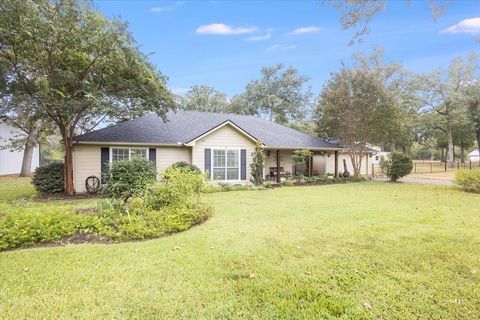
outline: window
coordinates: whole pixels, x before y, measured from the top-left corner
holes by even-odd
[[[115,162],[123,160],[128,160],[132,158],[137,157],[148,159],[148,149],[146,148],[112,148],[110,149],[111,155],[111,162]]]
[[[240,153],[238,149],[212,149],[212,156],[213,159],[212,164],[212,180],[240,180],[240,158]]]

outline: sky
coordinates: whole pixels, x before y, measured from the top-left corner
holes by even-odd
[[[405,67],[415,72],[426,72],[439,68],[447,68],[451,60],[457,56],[480,51],[480,1],[448,1],[445,15],[434,21],[428,8],[428,2],[416,1],[390,1],[385,12],[379,15],[370,25],[371,33],[366,35],[363,42],[352,46],[347,45],[354,35],[354,30],[342,30],[339,22],[340,12],[317,1],[97,1],[94,7],[108,17],[116,17],[128,22],[129,27],[141,49],[168,79],[168,86],[175,94],[184,94],[191,85],[209,85],[231,97],[242,92],[249,81],[260,78],[260,68],[280,63],[297,68],[301,74],[311,77],[309,84],[314,94],[318,94],[332,72],[339,70],[342,61],[348,65],[355,52],[369,53],[376,47],[383,47],[386,61],[401,61]]]

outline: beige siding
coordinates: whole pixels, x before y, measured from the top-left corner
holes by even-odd
[[[161,173],[168,167],[172,164],[179,161],[184,161],[192,164],[191,157],[191,147],[158,147],[156,150],[156,160],[157,172]]]
[[[250,179],[250,171],[251,155],[254,150],[255,143],[235,128],[229,125],[226,125],[213,132],[196,142],[195,146],[192,147],[192,164],[197,165],[203,172],[205,167],[204,156],[204,150],[207,148],[211,149],[220,148],[233,148],[246,149],[247,163],[246,169],[247,171],[247,178],[246,182],[248,183]]]
[[[74,183],[75,189],[77,193],[86,193],[85,185],[85,181],[88,176],[94,175],[100,178],[101,174],[101,146],[88,146],[80,145],[75,147],[74,154]]]
[[[338,170],[339,174],[344,172],[344,167],[343,160],[345,159],[346,161],[347,169],[352,176],[354,171],[350,156],[346,153],[340,153],[338,159]],[[371,166],[371,161],[367,161],[368,157],[364,157],[362,160],[361,175],[367,175],[371,173],[371,169],[368,168]],[[327,159],[326,169],[326,173],[330,174],[334,174],[335,168],[334,169],[335,163],[335,158],[333,154]]]

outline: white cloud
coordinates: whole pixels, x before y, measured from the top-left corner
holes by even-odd
[[[176,1],[173,5],[160,7],[152,7],[150,10],[150,12],[155,13],[159,13],[171,11],[175,10],[175,9],[183,4],[183,1]]]
[[[227,35],[233,35],[251,33],[257,31],[257,27],[235,27],[221,23],[214,23],[207,25],[203,25],[197,28],[196,31],[199,34],[206,34]]]
[[[287,34],[292,35],[298,35],[308,33],[312,33],[319,32],[321,29],[315,26],[306,26],[308,27],[304,27],[298,28]]]
[[[292,50],[296,48],[298,46],[294,45],[280,44],[275,44],[277,45],[273,45],[265,49],[265,51],[269,52],[276,51],[283,51]]]
[[[152,7],[150,10],[150,12],[157,13],[172,11],[175,9],[173,6],[169,6],[165,7]]]
[[[271,37],[271,33],[268,33],[264,35],[253,36],[245,39],[245,41],[253,42],[256,41],[260,41],[269,40]]]
[[[474,17],[476,18],[465,19],[456,24],[453,25],[441,31],[441,33],[455,34],[462,33],[472,34],[472,35],[480,33],[480,17]]]
[[[173,93],[177,95],[182,95],[186,93],[187,91],[188,93],[189,88],[177,87],[176,88],[172,88],[171,91]]]

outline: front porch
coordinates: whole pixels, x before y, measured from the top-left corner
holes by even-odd
[[[338,167],[339,163],[339,150],[308,150],[312,153],[305,161],[295,163],[293,160],[293,154],[296,149],[272,149],[265,149],[265,159],[264,176],[265,180],[273,181],[279,183],[284,179],[288,179],[300,175],[311,177],[315,175],[332,175],[337,177],[339,173]]]

